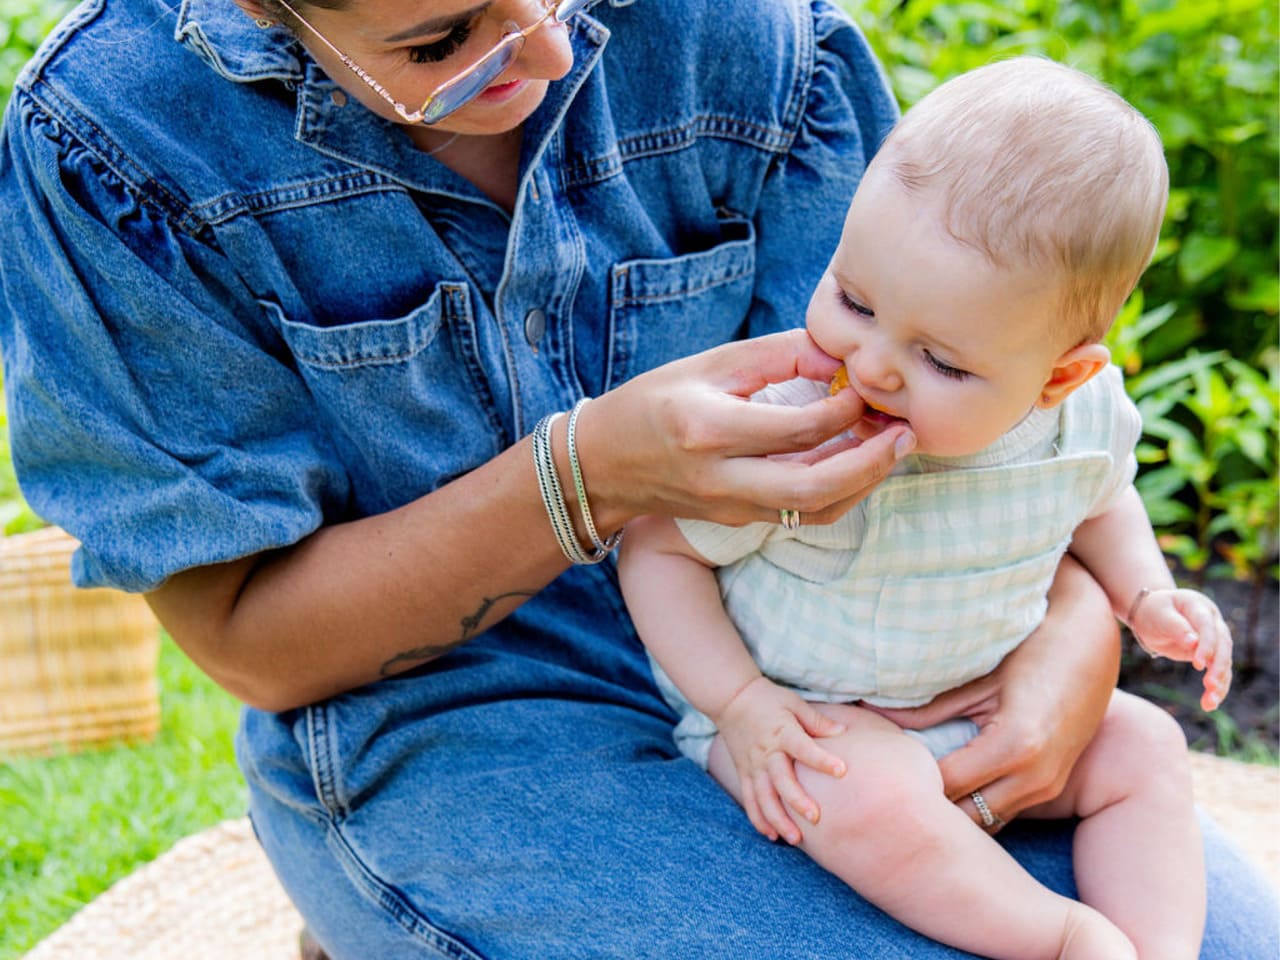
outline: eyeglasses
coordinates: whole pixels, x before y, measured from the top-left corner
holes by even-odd
[[[543,9],[542,15],[527,27],[521,28],[513,21],[508,21],[501,39],[478,60],[435,88],[417,111],[411,111],[402,103],[398,101],[376,80],[307,21],[285,0],[278,0],[279,4],[301,23],[349,69],[378,95],[407,123],[428,125],[437,123],[475,98],[515,62],[527,38],[548,23],[564,24],[583,9],[590,0],[537,0]]]

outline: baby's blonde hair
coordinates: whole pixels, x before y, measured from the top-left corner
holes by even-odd
[[[1168,188],[1168,175],[1161,142],[1152,125],[1120,96],[1087,74],[1042,58],[1019,57],[971,70],[941,85],[906,113],[878,153],[874,164],[914,194],[928,193],[941,202],[944,227],[957,241],[976,248],[997,268],[1029,266],[1052,271],[1051,282],[1063,284],[1064,336],[1075,344],[1101,340],[1151,258],[1162,223]]]

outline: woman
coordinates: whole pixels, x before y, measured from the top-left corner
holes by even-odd
[[[670,714],[655,691],[607,563],[570,565],[565,551],[589,549],[584,507],[606,546],[631,516],[659,512],[738,523],[793,514],[828,522],[856,501],[912,442],[897,431],[817,461],[802,454],[861,415],[854,398],[791,411],[754,409],[740,400],[768,380],[829,375],[835,367],[795,327],[861,171],[895,111],[861,36],[824,0],[732,5],[699,0],[544,4],[541,0],[289,0],[188,0],[175,13],[158,0],[88,0],[53,36],[17,84],[5,131],[0,201],[6,223],[23,223],[0,268],[6,306],[0,320],[18,469],[34,507],[83,539],[76,580],[140,591],[195,662],[248,704],[238,742],[255,826],[286,887],[331,957],[956,956],[892,924],[789,849],[762,843],[739,812],[671,748]],[[971,793],[1005,818],[1054,793],[1099,719],[1116,670],[1116,636],[1101,594],[1077,568],[1061,572],[1047,624],[994,674],[903,722],[969,713],[985,732],[944,767],[948,790],[976,820]],[[1271,932],[1253,881],[1215,839],[1208,956],[1237,957]],[[1070,892],[1068,828],[1010,837],[1011,850],[1049,884]],[[553,422],[537,468],[529,431],[588,395],[572,434],[586,502],[572,482],[567,419]],[[1098,677],[1086,692],[1064,685],[1079,674]],[[552,474],[565,480],[563,494],[539,490]],[[573,528],[552,526],[561,498]]]

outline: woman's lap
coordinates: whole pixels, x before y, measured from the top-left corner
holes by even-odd
[[[424,957],[565,960],[667,956],[698,958],[770,957],[949,958],[967,956],[918,937],[866,904],[797,851],[765,841],[709,777],[675,752],[670,739],[670,718],[657,702],[647,711],[648,691],[623,704],[577,699],[550,673],[528,688],[557,694],[519,697],[458,696],[472,678],[491,675],[478,651],[474,670],[410,679],[279,717],[248,712],[240,744],[256,829],[287,890],[335,960]],[[1276,907],[1265,884],[1210,826],[1208,834],[1211,900],[1205,960],[1237,960],[1280,955]],[[1052,888],[1072,895],[1069,824],[1015,824],[1001,839],[1029,870]],[[437,713],[443,688],[451,709]]]

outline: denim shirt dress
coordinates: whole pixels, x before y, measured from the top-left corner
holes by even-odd
[[[864,38],[828,0],[598,0],[568,26],[576,62],[525,126],[517,202],[511,215],[340,91],[283,28],[261,29],[229,0],[85,0],[49,38],[16,83],[0,139],[0,332],[15,465],[32,507],[83,540],[72,571],[77,583],[150,591],[176,572],[291,545],[323,525],[387,511],[437,489],[520,439],[543,416],[670,360],[731,339],[795,326],[837,240],[850,195],[897,111]],[[761,842],[734,804],[670,744],[673,716],[656,691],[609,566],[570,570],[511,616],[438,661],[307,708],[272,714],[246,709],[237,743],[256,830],[287,890],[333,958],[803,957],[830,954],[956,956],[894,925],[798,853]],[[1070,889],[1068,834],[1043,838],[1043,875]],[[799,911],[763,884],[737,882],[766,876],[804,902]]]

